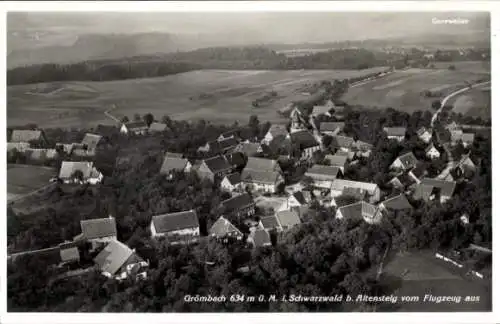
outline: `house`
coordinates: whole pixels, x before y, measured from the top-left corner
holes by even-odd
[[[90,133],[86,133],[81,143],[82,146],[85,151],[86,149],[87,155],[95,155],[97,149],[100,143],[102,143],[103,137],[99,135]]]
[[[396,158],[394,162],[390,165],[390,169],[393,170],[401,170],[405,171],[413,168],[417,166],[418,161],[413,152],[406,152],[408,153],[403,154]]]
[[[174,172],[186,172],[186,173],[190,172],[192,168],[192,164],[188,160],[181,157],[173,156],[174,153],[167,152],[165,155],[164,160],[160,169],[160,174],[166,175],[171,177]],[[183,155],[178,154],[181,156]]]
[[[414,182],[419,183],[420,183],[423,178],[427,176],[428,172],[424,164],[419,163],[417,166],[412,169],[408,171],[408,175],[411,177]]]
[[[393,177],[388,183],[390,185],[395,188],[399,190],[404,190],[410,186],[415,184],[415,179],[408,174],[409,173],[402,172],[401,173]]]
[[[224,156],[228,162],[231,167],[233,171],[236,170],[242,170],[245,165],[247,161],[246,157],[243,153],[239,152],[231,152],[233,153],[228,153],[224,155]]]
[[[321,122],[320,125],[319,129],[320,133],[324,134],[325,135],[334,136],[343,131],[345,124],[344,122]]]
[[[461,177],[467,175],[471,175],[476,172],[476,166],[472,160],[470,158],[469,154],[464,154],[458,162],[454,165],[452,170],[454,171],[457,177]]]
[[[244,193],[232,197],[228,199],[221,202],[221,206],[222,212],[226,215],[228,215],[239,218],[249,217],[255,214],[255,203],[252,197],[248,193]]]
[[[29,148],[24,151],[25,155],[27,159],[33,161],[37,161],[52,160],[57,158],[59,154],[58,153],[55,149],[47,149]]]
[[[94,167],[93,162],[83,162],[63,161],[60,170],[58,178],[65,183],[83,183],[96,184],[101,182],[103,178],[103,174]]]
[[[329,100],[323,105],[314,105],[311,113],[311,117],[316,117],[322,115],[330,116],[330,110],[335,107],[334,103],[330,100]]]
[[[405,210],[411,210],[414,208],[413,207],[409,202],[407,198],[404,194],[400,194],[395,196],[387,199],[385,200],[379,204],[379,208],[384,211],[393,211],[395,212]]]
[[[315,188],[316,187],[329,189],[331,187],[332,181],[336,179],[341,173],[340,167],[320,165],[314,165],[306,171],[305,176],[313,179]]]
[[[24,152],[31,147],[29,143],[21,142],[8,142],[7,145],[7,152],[11,152],[15,150],[18,152]]]
[[[133,250],[124,244],[116,240],[113,240],[95,257],[94,261],[101,271],[104,276],[118,280],[123,280],[129,278],[139,279],[147,277],[147,269],[149,264],[143,260],[143,259],[136,255],[135,250]]]
[[[123,123],[120,129],[120,133],[125,134],[145,135],[148,131],[148,127],[146,122],[142,121],[137,121],[133,122]]]
[[[254,248],[261,247],[271,246],[272,245],[269,233],[266,230],[262,229],[257,229],[253,231],[252,231],[249,236],[247,240],[247,242],[253,246]]]
[[[312,199],[310,192],[306,191],[295,191],[294,193],[290,194],[285,202],[279,207],[278,211],[285,210],[289,210],[293,208],[294,207],[298,207],[306,205],[310,203]]]
[[[215,181],[221,179],[232,171],[232,167],[224,156],[216,156],[211,158],[203,160],[200,166],[198,167],[197,172],[201,178],[206,178],[212,180],[210,181]]]
[[[249,157],[248,159],[244,170],[264,171],[269,172],[281,172],[281,168],[277,160],[270,159],[264,158],[253,157]]]
[[[247,156],[248,157],[252,157],[257,155],[263,152],[262,145],[259,143],[255,143],[247,142],[249,143],[242,142],[244,143],[239,143],[235,149],[233,150],[236,152],[240,152]]]
[[[365,157],[369,157],[371,154],[373,147],[373,145],[359,140],[356,140],[352,145],[353,150],[355,150],[357,156]]]
[[[475,134],[473,133],[465,133],[460,129],[454,129],[450,130],[450,141],[451,141],[453,145],[457,145],[460,141],[462,143],[463,147],[467,147],[473,144],[475,136]]]
[[[100,124],[95,128],[94,132],[98,134],[105,137],[111,137],[111,136],[120,134],[120,131],[121,129],[115,126],[111,125],[104,125]]]
[[[238,173],[231,173],[233,174],[229,174],[224,177],[220,184],[222,189],[230,192],[244,188],[243,187],[243,183],[241,179],[241,175]]]
[[[69,143],[71,144],[63,143],[56,143],[55,145],[55,149],[68,155],[71,155],[74,147],[75,147],[75,143]]]
[[[299,215],[296,211],[290,210],[284,210],[282,211],[278,211],[276,214],[276,218],[277,218],[280,225],[280,228],[284,231],[288,230],[297,225],[301,223],[301,221]]]
[[[44,134],[42,130],[13,130],[11,136],[10,141],[8,142],[17,143],[28,143],[33,142],[46,143],[46,140]]]
[[[341,207],[337,209],[335,217],[338,219],[348,219],[363,220],[370,224],[378,223],[382,220],[382,215],[381,211],[378,207],[364,201],[360,201],[355,203]]]
[[[423,200],[427,202],[434,200],[438,200],[443,203],[450,199],[454,193],[456,185],[456,182],[452,181],[440,180],[428,178],[424,178],[418,185],[414,193],[414,199],[419,200]]]
[[[368,199],[370,203],[374,203],[380,201],[380,189],[377,184],[373,183],[355,181],[342,179],[335,179],[332,183],[332,185],[330,193],[331,197],[335,197],[339,196],[343,194],[345,189],[347,188],[356,189],[354,190],[365,192]]]
[[[406,135],[406,128],[404,127],[384,127],[384,132],[386,133],[387,139],[392,140],[390,139],[394,139],[400,142],[404,140]]]
[[[241,240],[243,236],[242,232],[232,224],[232,223],[222,216],[220,216],[218,220],[213,224],[209,230],[209,236],[214,237],[218,239],[235,238]]]
[[[284,178],[279,172],[275,171],[257,171],[259,170],[245,168],[242,172],[241,179],[244,185],[248,188],[253,191],[258,191],[271,193],[275,193],[280,185],[284,182]]]
[[[240,134],[240,130],[239,128],[228,131],[227,131],[219,135],[220,136],[216,139],[219,141],[222,141],[231,138],[235,138],[238,142],[240,139],[239,132]]]
[[[289,134],[288,130],[287,130],[285,125],[276,124],[272,124],[274,125],[271,125],[268,131],[264,137],[262,141],[263,144],[269,145],[272,140],[278,137],[282,136],[287,137]]]
[[[301,159],[308,159],[312,157],[315,152],[321,149],[320,143],[316,139],[313,134],[306,130],[301,130],[290,134],[290,139],[292,144],[297,145],[301,153]]]
[[[196,241],[200,234],[200,230],[198,218],[196,211],[192,210],[170,213],[153,216],[150,225],[150,229],[152,238],[168,237],[166,238],[173,243],[188,242]]]
[[[209,152],[215,154],[224,154],[232,151],[236,148],[239,143],[235,138],[231,137],[226,139],[212,141],[208,142],[203,146],[201,146],[198,150],[198,151],[203,152]]]
[[[333,151],[334,150],[347,152],[352,151],[354,142],[354,139],[351,137],[341,136],[337,135],[337,136],[332,137],[332,141],[330,145]]]
[[[166,124],[157,122],[153,122],[149,127],[148,131],[151,133],[154,133],[163,132],[167,130],[168,130],[168,126]]]
[[[419,139],[426,143],[429,143],[432,138],[432,130],[430,130],[424,127],[422,127],[418,129],[416,133]]]
[[[347,157],[347,161],[350,162],[355,158],[356,154],[356,152],[352,151],[345,151],[339,150],[333,155],[336,156],[343,156]]]
[[[80,252],[78,246],[78,242],[66,242],[58,244],[60,254],[60,258],[62,263],[67,263],[76,262],[80,261]]]
[[[331,155],[329,154],[325,156],[325,161],[328,161],[328,165],[329,165],[333,167],[338,167],[342,174],[344,174],[346,167],[347,169],[348,161],[348,156],[346,155],[337,155],[339,154]]]
[[[261,217],[259,223],[259,228],[263,229],[267,231],[275,230],[279,232],[283,230],[282,229],[279,222],[278,223],[278,219],[274,214],[273,216]]]
[[[99,218],[95,219],[81,220],[80,223],[82,233],[77,236],[75,240],[79,240],[81,239],[89,241],[92,245],[92,248],[95,249],[99,245],[103,243],[107,243],[111,241],[117,239],[117,230],[115,218],[111,217],[105,218]]]
[[[431,159],[435,159],[439,158],[441,154],[440,153],[434,145],[432,142],[426,149],[425,152],[426,152],[426,156]]]

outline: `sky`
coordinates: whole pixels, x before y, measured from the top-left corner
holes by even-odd
[[[353,12],[335,13],[229,13],[104,13],[27,13],[10,13],[7,17],[8,40],[10,45],[16,46],[31,39],[36,42],[45,37],[52,44],[64,43],[78,35],[92,33],[120,33],[165,32],[179,34],[206,34],[247,38],[252,41],[285,43],[324,42],[350,39],[354,40],[375,38],[398,37],[426,33],[448,33],[457,34],[480,30],[489,32],[489,13],[444,13],[418,13],[414,12],[398,13],[357,13]],[[461,18],[470,20],[469,24],[461,25],[437,25],[432,23],[433,18],[446,19]],[[37,32],[40,36],[28,38],[20,36]]]

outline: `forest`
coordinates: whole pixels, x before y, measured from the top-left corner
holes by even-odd
[[[469,182],[458,185],[455,196],[444,204],[410,201],[416,208],[412,211],[388,215],[380,225],[371,225],[357,221],[341,221],[334,218],[335,210],[314,202],[303,220],[304,224],[279,237],[273,235],[274,247],[252,250],[239,243],[227,244],[205,240],[190,246],[171,246],[150,239],[149,224],[153,214],[194,208],[198,211],[202,236],[220,215],[219,202],[230,196],[208,180],[200,181],[196,174],[178,173],[174,182],[158,174],[165,151],[181,153],[190,159],[203,158],[196,148],[227,130],[238,128],[242,139],[262,138],[271,125],[252,115],[246,125],[217,126],[204,121],[192,122],[171,120],[167,115],[160,119],[170,127],[166,132],[144,136],[107,135],[105,148],[96,152],[95,165],[105,174],[104,183],[94,187],[75,187],[60,185],[50,195],[51,204],[31,214],[16,214],[12,208],[8,208],[8,242],[10,251],[46,248],[70,239],[80,233],[80,220],[115,215],[120,239],[152,264],[148,279],[139,282],[107,280],[96,271],[54,282],[52,278],[56,271],[43,256],[25,257],[18,262],[8,264],[8,311],[148,312],[227,311],[346,311],[346,305],[335,303],[284,303],[280,302],[230,303],[183,303],[184,295],[270,295],[301,294],[305,296],[366,293],[372,295],[388,293],[385,287],[374,280],[373,271],[387,247],[397,251],[410,251],[422,249],[459,248],[474,243],[489,245],[492,241],[491,198],[491,135],[478,134],[470,152],[479,170]],[[429,124],[432,114],[428,111],[409,114],[391,109],[380,111],[346,106],[344,110],[347,135],[374,145],[371,158],[360,158],[359,164],[345,171],[350,179],[372,179],[389,195],[392,189],[386,186],[388,165],[401,153],[411,149],[420,160],[425,148],[413,134],[403,143],[383,140],[383,127],[405,125],[411,135],[421,126]],[[45,131],[49,143],[78,140],[83,133],[54,129]],[[458,218],[464,213],[470,214],[470,224],[464,227]],[[445,160],[427,162],[430,169],[443,167]],[[373,310],[375,305],[359,304],[359,311]],[[291,171],[303,173],[308,167],[295,167],[291,163]]]

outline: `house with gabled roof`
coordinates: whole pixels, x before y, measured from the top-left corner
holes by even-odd
[[[168,125],[164,123],[156,122],[152,122],[149,127],[148,131],[151,133],[160,133],[165,131],[168,130]]]
[[[405,171],[413,168],[417,166],[418,162],[418,161],[413,152],[407,152],[397,157],[394,161],[390,166],[391,171],[392,170],[400,170]]]
[[[420,163],[415,167],[413,168],[407,172],[409,176],[413,179],[414,182],[419,183],[420,183],[423,178],[427,176],[428,172],[424,164]]]
[[[24,152],[30,148],[30,144],[29,143],[21,142],[10,142],[8,143],[7,144],[7,152],[11,152],[15,150],[18,152]]]
[[[13,130],[11,136],[10,141],[8,142],[17,143],[26,143],[35,142],[46,143],[46,141],[44,133],[42,130]]]
[[[388,183],[391,186],[399,190],[404,190],[413,185],[416,183],[414,179],[409,174],[405,172],[401,172],[393,177]]]
[[[125,134],[145,135],[148,131],[148,126],[146,122],[142,121],[135,121],[131,122],[123,123],[120,129],[120,133]]]
[[[247,240],[247,242],[253,246],[254,248],[270,246],[272,245],[270,236],[268,232],[269,231],[267,231],[263,229],[257,229],[253,231],[252,231],[249,236]]]
[[[354,139],[351,137],[337,135],[337,136],[332,137],[332,140],[330,146],[332,150],[348,152],[353,150]]]
[[[146,262],[135,253],[135,249],[134,251],[124,244],[116,240],[112,240],[107,245],[95,258],[94,261],[104,276],[118,280],[124,280],[128,278],[141,279],[145,279],[147,276],[147,270],[149,266],[149,262]]]
[[[328,165],[334,167],[338,167],[342,174],[344,174],[346,167],[347,169],[348,163],[348,157],[349,156],[345,155],[336,154],[334,155],[329,154],[325,156],[325,161],[328,161]]]
[[[453,195],[456,187],[456,182],[452,181],[441,180],[428,178],[424,178],[417,186],[413,197],[417,200],[423,200],[426,202],[438,200],[443,203],[450,199]]]
[[[271,216],[269,216],[261,217],[259,223],[258,227],[267,231],[270,231],[275,230],[279,232],[283,231],[278,221],[278,218],[274,215]]]
[[[273,139],[280,137],[285,137],[285,138],[290,135],[286,127],[286,125],[276,124],[272,124],[274,125],[271,125],[268,131],[264,137],[262,141],[263,144],[269,145]]]
[[[95,155],[95,153],[98,147],[102,142],[104,138],[100,135],[90,133],[86,133],[81,143],[82,146],[85,151],[86,149],[87,155]]]
[[[59,173],[59,179],[65,183],[83,183],[96,184],[101,182],[103,178],[102,173],[97,170],[94,166],[93,162],[81,161],[82,162],[67,161],[63,161]]]
[[[276,213],[276,217],[280,226],[280,228],[284,231],[288,230],[297,225],[301,224],[301,220],[298,213],[296,211],[292,210],[282,210],[284,211],[279,211]]]
[[[27,160],[36,161],[41,161],[52,160],[57,158],[59,154],[58,153],[55,149],[30,148],[29,148],[24,151]]]
[[[241,174],[241,179],[244,185],[248,188],[253,191],[258,191],[270,193],[275,193],[278,189],[281,184],[284,183],[284,178],[279,172],[275,171],[260,171],[253,169],[249,169],[245,168]]]
[[[235,238],[236,239],[241,240],[243,236],[242,232],[237,228],[228,220],[224,216],[220,216],[217,221],[213,224],[209,230],[209,236],[219,239]]]
[[[236,152],[240,152],[247,156],[248,157],[253,157],[263,152],[262,146],[261,143],[243,142],[238,144],[236,148],[233,150]]]
[[[246,170],[265,171],[272,172],[276,171],[277,172],[281,172],[281,168],[277,160],[255,157],[249,157],[246,164],[245,169]]]
[[[343,131],[345,124],[344,122],[321,122],[319,126],[319,132],[325,135],[334,136]]]
[[[476,172],[477,168],[473,161],[470,158],[470,154],[463,154],[459,161],[455,162],[454,164],[447,174],[445,174],[442,180],[451,181],[461,180],[465,177],[470,177]]]
[[[187,173],[191,171],[192,167],[191,162],[187,159],[180,157],[172,156],[172,153],[166,152],[162,165],[160,169],[160,173],[167,176],[171,178],[174,172],[185,172]]]
[[[350,162],[355,158],[356,154],[355,152],[351,151],[347,151],[337,150],[337,152],[333,155],[336,156],[343,156],[347,157],[347,161]]]
[[[408,200],[406,196],[402,192],[401,194],[391,197],[385,200],[379,204],[379,208],[383,210],[384,211],[394,211],[394,212],[406,210],[411,210],[414,208],[413,207]]]
[[[392,140],[390,139],[394,139],[398,141],[398,142],[402,142],[405,138],[406,134],[406,127],[384,127],[384,132],[386,133],[387,139]]]
[[[365,157],[369,157],[370,156],[373,149],[373,145],[369,143],[358,140],[352,144],[352,148],[355,152],[357,156]]]
[[[222,189],[230,192],[243,189],[243,182],[242,182],[240,173],[233,173],[226,175],[223,179],[220,185]]]
[[[305,206],[306,205],[310,204],[312,200],[311,193],[308,191],[303,190],[301,191],[296,191],[292,193],[288,196],[286,200],[278,209],[278,211],[285,210],[289,210],[295,207]]]
[[[426,156],[431,159],[435,159],[439,158],[441,154],[438,149],[437,149],[433,143],[430,143],[428,147],[426,148],[425,153],[426,151]]]
[[[80,251],[78,247],[79,243],[80,242],[63,242],[58,245],[60,253],[61,263],[69,263],[76,262],[80,261]]]
[[[342,173],[339,167],[322,165],[318,165],[314,165],[306,171],[305,176],[313,179],[315,187],[329,189],[331,186],[333,180],[337,179]]]
[[[232,173],[232,167],[231,165],[224,156],[216,156],[211,158],[203,160],[197,170],[198,175],[202,178],[210,179],[211,181],[215,181],[221,179],[226,175]]]
[[[322,115],[330,116],[330,110],[335,107],[334,103],[331,100],[327,100],[325,104],[323,105],[314,105],[311,114],[312,119],[313,118]]]
[[[195,210],[188,210],[179,212],[167,213],[153,216],[150,225],[150,229],[152,238],[167,237],[171,244],[180,243],[189,243],[197,240],[200,234],[199,220]]]
[[[81,229],[82,233],[75,237],[75,241],[84,240],[88,241],[92,244],[92,248],[94,249],[101,244],[109,242],[117,239],[117,230],[115,218],[111,217],[106,218],[102,218],[82,220],[80,222]]]
[[[252,197],[247,193],[243,193],[234,196],[226,200],[222,201],[220,206],[223,214],[229,216],[228,218],[236,217],[237,218],[242,218],[249,217],[255,214],[255,203]]]
[[[426,143],[428,143],[431,141],[432,137],[432,130],[427,128],[423,126],[416,131],[416,133],[419,139]]]
[[[450,140],[453,145],[457,145],[460,141],[461,142],[463,147],[468,147],[472,145],[474,141],[475,137],[475,133],[464,133],[463,130],[459,129],[452,129],[454,130],[450,130]]]
[[[342,195],[346,189],[350,190],[351,189],[363,192],[367,195],[366,196],[370,203],[374,203],[379,201],[381,193],[380,189],[377,184],[373,183],[364,182],[348,180],[344,179],[336,179],[332,182],[332,186],[330,192],[331,197],[336,197]]]
[[[205,144],[205,145],[198,148],[198,151],[203,152],[208,152],[214,154],[223,154],[231,152],[236,148],[239,143],[234,137],[230,137],[230,138],[219,140],[210,141]]]
[[[306,130],[301,130],[290,134],[290,140],[293,145],[297,145],[301,153],[301,158],[306,159],[311,158],[315,152],[321,150],[321,146],[312,133]]]
[[[382,213],[380,209],[376,206],[371,204],[364,201],[359,201],[359,202],[341,207],[337,209],[335,217],[338,219],[346,219],[363,220],[368,223],[371,224],[379,223],[382,218]]]

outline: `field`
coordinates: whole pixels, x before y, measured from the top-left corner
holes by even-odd
[[[257,114],[261,120],[274,122],[285,121],[275,112],[293,101],[307,98],[301,89],[306,85],[323,80],[343,79],[383,71],[387,68],[376,68],[365,70],[298,70],[292,71],[212,70],[194,71],[160,78],[140,79],[105,82],[79,82],[57,83],[42,85],[27,85],[7,87],[7,122],[9,126],[22,125],[29,123],[35,123],[42,127],[85,127],[94,126],[98,123],[107,124],[114,122],[103,114],[115,105],[118,107],[110,113],[118,117],[126,115],[130,118],[136,113],[144,114],[150,112],[158,118],[168,115],[175,119],[205,119],[213,122],[230,123],[235,121],[246,122],[251,114]],[[265,95],[271,91],[277,91],[277,99],[259,108],[252,108],[252,101]]]
[[[7,166],[7,195],[9,200],[17,198],[49,184],[49,180],[53,177],[57,175],[57,170],[47,167],[14,164]]]
[[[350,104],[384,108],[390,107],[410,113],[417,110],[427,110],[431,109],[431,104],[433,100],[442,99],[442,97],[426,97],[422,95],[423,91],[428,90],[435,92],[441,92],[445,96],[456,90],[460,89],[468,85],[466,82],[474,82],[478,80],[486,80],[490,78],[489,73],[488,66],[480,62],[456,62],[456,71],[451,71],[446,68],[450,65],[437,64],[443,68],[429,69],[409,69],[402,71],[398,71],[383,78],[362,84],[358,86],[351,87],[343,99]]]
[[[483,87],[479,87],[465,92],[455,97],[453,101],[449,103],[453,105],[453,111],[457,113],[462,113],[463,115],[476,117],[487,118],[491,118],[491,90],[490,85],[486,85]]]
[[[383,277],[386,281],[394,283],[394,290],[392,294],[398,296],[417,296],[421,299],[417,302],[404,302],[394,306],[387,305],[386,311],[395,311],[389,307],[396,307],[397,311],[439,311],[443,312],[456,311],[486,311],[491,310],[491,281],[487,280],[472,280],[463,278],[455,267],[433,257],[432,253],[428,252],[420,252],[404,255],[397,255],[391,259],[385,267]],[[434,296],[462,296],[461,302],[457,303],[453,302],[446,302],[436,303],[424,302],[423,299],[426,294],[430,294]],[[465,296],[479,296],[479,302],[464,302]]]

